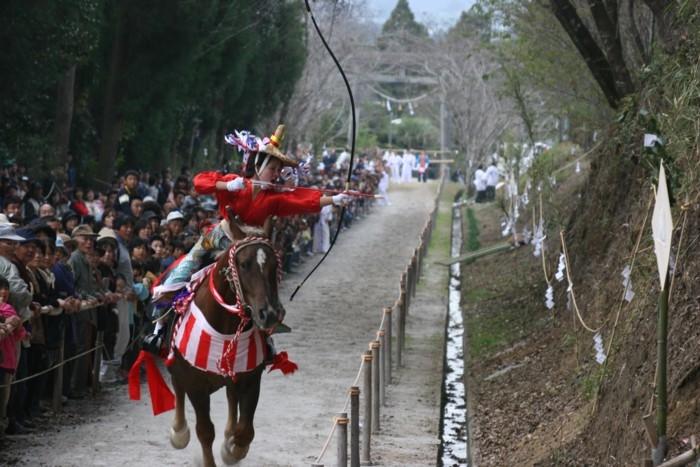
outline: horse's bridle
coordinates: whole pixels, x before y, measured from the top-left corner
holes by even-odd
[[[268,247],[273,251],[277,261],[277,282],[279,286],[282,275],[282,262],[281,257],[274,248],[271,242],[268,238],[256,236],[251,236],[235,241],[229,250],[227,267],[219,270],[215,268],[209,273],[209,281],[208,286],[210,292],[218,304],[228,312],[238,317],[240,321],[236,334],[237,338],[251,319],[250,306],[246,304],[241,285],[236,260],[236,256],[243,248],[256,245],[263,245]],[[236,294],[236,305],[227,304],[221,294],[216,289],[213,278],[215,273],[222,273],[230,287]]]

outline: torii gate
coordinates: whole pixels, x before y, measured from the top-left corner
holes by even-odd
[[[417,84],[431,86],[437,86],[439,81],[430,76],[412,76],[406,75],[405,69],[401,68],[399,73],[394,75],[382,73],[374,73],[362,74],[348,73],[353,77],[358,78],[359,83],[401,84]],[[440,153],[446,153],[446,114],[445,97],[441,93],[440,98]],[[348,140],[351,139],[352,126],[348,125]]]

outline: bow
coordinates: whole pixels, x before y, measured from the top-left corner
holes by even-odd
[[[350,101],[352,118],[351,152],[348,173],[344,189],[349,190],[355,152],[356,134],[356,115],[354,97],[347,77],[339,61],[333,52],[325,38],[321,32],[310,6],[309,0],[305,0],[305,4],[308,14],[309,14],[315,29],[325,48],[333,60],[342,77],[348,93]],[[342,206],[336,231],[331,241],[329,248],[320,260],[301,282],[296,288],[290,297],[291,302],[303,285],[316,270],[326,258],[332,249],[339,235],[347,206]]]

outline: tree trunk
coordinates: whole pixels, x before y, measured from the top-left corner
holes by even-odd
[[[644,0],[644,2],[652,12],[656,21],[656,26],[660,37],[662,41],[662,46],[667,53],[672,53],[675,49],[679,35],[674,26],[677,7],[677,3],[666,0]]]
[[[123,127],[124,119],[120,109],[120,105],[124,97],[124,88],[121,77],[124,72],[125,61],[124,52],[125,38],[122,32],[123,28],[124,5],[119,8],[110,58],[107,83],[105,92],[102,122],[101,140],[99,148],[98,165],[99,172],[110,183],[114,175],[116,157]]]
[[[633,92],[634,88],[631,77],[626,65],[621,41],[620,39],[617,9],[617,2],[608,0],[609,10],[605,5],[602,0],[590,0],[589,5],[597,29],[602,39],[603,45],[608,62],[614,75],[615,85],[619,95],[624,96]]]
[[[58,84],[55,123],[54,130],[54,150],[55,159],[51,161],[53,165],[64,165],[68,163],[68,154],[74,105],[74,91],[76,71],[76,65],[72,65],[64,74]]]
[[[610,106],[615,110],[618,106],[620,100],[623,96],[618,92],[613,71],[608,60],[579,16],[570,0],[550,0],[550,5],[555,16],[581,55],[606,98]]]

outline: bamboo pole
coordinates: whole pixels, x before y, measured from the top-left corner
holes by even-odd
[[[360,467],[360,451],[359,428],[359,398],[360,392],[359,387],[354,386],[350,388],[351,408],[351,415],[350,422],[351,420],[350,433],[350,463],[351,467]]]
[[[370,351],[366,351],[363,355],[363,371],[364,375],[363,388],[364,397],[363,424],[362,434],[363,436],[361,460],[361,465],[370,465],[371,461],[371,455],[370,451],[371,441],[372,411],[372,375],[371,368],[372,356]]]
[[[379,350],[380,344],[376,340],[370,343],[370,347],[372,359],[371,364],[372,391],[371,398],[372,403],[371,430],[374,433],[378,433],[380,429],[380,422],[379,418],[380,410],[380,390],[379,385],[380,365]]]
[[[658,306],[657,343],[657,368],[658,368],[656,385],[657,397],[656,427],[657,433],[658,443],[656,447],[652,452],[652,460],[656,466],[661,464],[666,454],[667,448],[667,412],[668,408],[667,401],[667,344],[668,322],[668,304],[669,288],[667,285],[661,292],[659,299]],[[667,273],[664,284],[668,284],[668,273]]]
[[[348,456],[347,453],[348,441],[347,436],[348,420],[346,411],[338,414],[336,419],[337,427],[337,467],[347,467]]]
[[[392,376],[392,313],[393,309],[389,307],[384,309],[385,319],[385,336],[386,340],[385,359],[385,384],[391,384]]]
[[[377,340],[379,344],[379,349],[378,355],[379,359],[378,363],[379,371],[378,369],[379,392],[379,403],[381,406],[385,406],[385,393],[386,395],[385,387],[386,383],[385,376],[385,365],[386,343],[386,336],[384,331],[380,330],[377,334]]]
[[[403,366],[403,354],[405,335],[404,337],[405,325],[404,327],[405,319],[405,307],[404,303],[405,297],[405,292],[402,288],[399,299],[397,303],[397,308],[399,312],[397,323],[397,368]]]

